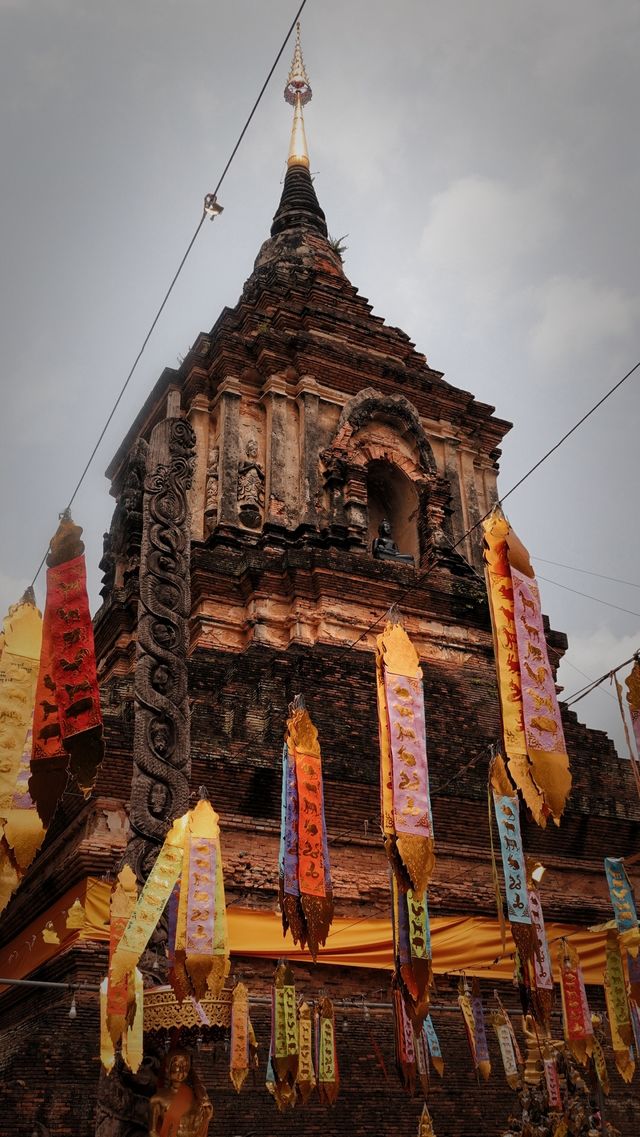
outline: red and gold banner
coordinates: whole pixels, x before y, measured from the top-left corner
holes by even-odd
[[[402,891],[410,887],[418,894],[424,894],[435,865],[433,823],[430,802],[422,673],[417,653],[403,627],[398,623],[389,622],[377,642],[376,669],[380,750],[381,756],[380,779],[382,825],[388,858]]]
[[[68,516],[64,516],[52,541],[47,561],[47,594],[43,632],[43,645],[33,730],[32,776],[30,782],[30,792],[45,826],[49,824],[66,783],[67,766],[85,797],[91,793],[104,752],[100,699],[97,681],[93,630],[87,592],[84,547],[80,538],[82,531]]]
[[[567,940],[561,942],[558,955],[560,968],[560,982],[562,999],[563,1021],[565,1039],[576,1058],[583,1063],[592,1054],[594,1034],[579,957]]]
[[[324,997],[320,1002],[317,1012],[316,1021],[316,1058],[317,1084],[320,1101],[327,1105],[334,1105],[339,1091],[339,1077],[337,1055],[334,1008],[330,999]]]
[[[509,771],[538,824],[544,826],[550,815],[558,825],[571,785],[571,778],[552,670],[549,661],[544,631],[539,591],[527,552],[509,525],[500,508],[496,507],[489,518],[483,523],[487,586],[492,623],[505,748],[509,762]]]
[[[314,959],[327,938],[333,917],[333,900],[325,819],[321,757],[317,731],[300,696],[290,708],[283,757],[281,836],[279,865],[280,877],[280,901],[284,932],[290,929],[295,943],[307,944]]]

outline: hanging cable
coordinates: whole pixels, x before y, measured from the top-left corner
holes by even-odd
[[[572,706],[583,698],[602,683],[625,667],[639,660],[640,656],[640,652],[636,652],[631,657],[620,664],[616,667],[605,672],[601,677],[575,692],[564,700],[567,706]]]
[[[591,576],[611,582],[638,589],[640,589],[640,584],[596,572],[575,566],[566,565],[566,564],[549,560],[532,553],[531,558],[537,562],[551,565],[555,567],[560,567],[569,571],[576,572]]]
[[[109,426],[126,391],[133,375],[168,301],[209,213],[206,203],[215,199],[232,163],[283,53],[299,18],[308,0],[302,0],[271,67],[219,178],[212,194],[208,194],[205,199],[205,207],[191,238],[168,287],[118,395],[77,482],[65,510],[70,510]],[[31,588],[35,585],[46,560],[48,548],[44,554],[31,583]]]
[[[614,609],[618,611],[638,617],[640,620],[640,613],[620,606],[577,590],[559,582],[537,574],[537,578],[566,591]]]

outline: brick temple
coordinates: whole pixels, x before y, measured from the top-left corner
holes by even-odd
[[[282,741],[289,703],[302,692],[320,736],[336,915],[354,925],[389,916],[388,868],[380,837],[374,646],[386,612],[396,603],[423,665],[437,862],[429,894],[431,918],[495,920],[487,815],[487,771],[491,747],[499,736],[499,708],[479,528],[464,536],[497,500],[499,447],[510,426],[488,406],[444,379],[400,329],[387,326],[347,278],[310,175],[301,114],[296,114],[286,177],[271,229],[237,303],[197,338],[179,369],[165,369],[107,469],[116,508],[103,555],[102,605],[94,619],[107,751],[92,797],[66,792],[41,851],[0,922],[1,965],[26,978],[76,985],[76,1018],[69,1018],[69,989],[5,987],[1,995],[2,1135],[36,1137],[144,1137],[153,1066],[100,1078],[97,989],[108,962],[106,939],[65,930],[59,919],[77,895],[86,906],[87,881],[112,881],[131,842],[132,776],[135,784],[136,654],[144,541],[144,489],[152,431],[167,417],[185,417],[196,436],[189,490],[190,578],[187,667],[190,714],[190,793],[204,784],[220,817],[228,910],[272,913],[277,905]],[[269,1035],[268,993],[276,958],[232,950],[232,972],[249,986],[260,1057],[259,1075],[237,1095],[229,1079],[225,1029],[200,1041],[196,1062],[216,1108],[211,1133],[230,1137],[358,1134],[415,1135],[422,1102],[404,1093],[395,1071],[388,968],[293,960],[297,992],[310,1001],[324,992],[336,1001],[341,1092],[332,1111],[314,1101],[281,1115],[263,1086]],[[602,859],[636,852],[640,815],[631,777],[610,740],[562,709],[574,785],[561,826],[540,829],[521,811],[525,850],[546,865],[542,894],[546,921],[588,927],[612,918]],[[476,1080],[456,999],[459,972],[437,969],[432,1011],[445,1061],[444,1079],[433,1078],[429,1104],[437,1137],[501,1134],[519,1101],[505,1081],[495,1037],[488,1038],[494,1072],[486,1085]],[[605,1045],[612,1087],[605,1114],[628,1137],[640,1131],[639,1079],[624,1085]],[[495,988],[519,1025],[517,991],[488,958],[480,976],[487,1009]],[[170,819],[172,790],[160,782],[149,808],[156,825],[146,847],[150,862]],[[384,517],[390,521],[392,542],[408,559],[373,557],[372,546]],[[561,632],[546,630],[550,659],[557,665],[568,644]],[[147,962],[149,980],[164,967],[159,950]],[[602,988],[588,987],[593,1010],[603,1008]],[[44,942],[46,924],[62,930],[59,944]],[[562,1037],[557,994],[553,1037]]]

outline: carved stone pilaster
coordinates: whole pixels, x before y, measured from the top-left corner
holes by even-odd
[[[189,494],[189,508],[191,520],[191,532],[194,540],[202,540],[205,535],[205,519],[210,418],[209,407],[209,399],[203,394],[198,394],[190,405],[188,418],[196,437],[196,449],[193,479]]]
[[[287,524],[288,489],[287,484],[287,476],[290,470],[293,456],[287,452],[286,418],[287,410],[287,389],[285,379],[278,375],[272,375],[264,386],[262,398],[266,407],[266,436],[269,441],[269,448],[267,457],[266,488],[265,528],[278,530]]]
[[[132,782],[130,821],[133,833],[125,857],[141,883],[145,879],[172,820],[188,809],[190,761],[190,725],[187,680],[188,621],[190,613],[189,561],[190,557],[190,527],[187,495],[193,475],[195,436],[190,424],[183,418],[168,418],[159,423],[152,431],[144,497],[135,696],[134,770]]]
[[[311,376],[305,376],[300,381],[296,390],[296,399],[298,406],[301,442],[301,459],[299,483],[299,518],[301,524],[316,528],[318,524],[318,509],[321,496],[321,480],[318,456],[320,448],[319,407],[319,386]]]
[[[219,444],[219,485],[218,524],[237,525],[237,485],[239,458],[240,393],[238,383],[232,379],[227,379],[221,385],[219,391],[219,419],[220,423]]]

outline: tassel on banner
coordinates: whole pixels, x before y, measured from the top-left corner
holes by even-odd
[[[270,1054],[270,1063],[273,1080],[272,1093],[280,1110],[295,1106],[296,1096],[296,1081],[299,1059],[299,1046],[295,989],[292,973],[287,961],[280,961],[275,972],[272,990],[272,1028]]]
[[[312,957],[316,961],[320,945],[324,945],[331,926],[334,911],[325,818],[321,755],[317,731],[300,697],[290,707],[282,761],[283,765],[279,878],[280,903],[284,934],[290,929],[295,943],[307,944]]]
[[[560,985],[562,1000],[563,1024],[565,1040],[576,1059],[584,1065],[593,1052],[594,1042],[594,1033],[579,956],[569,943],[563,939],[560,944],[558,955],[560,968]]]
[[[320,1100],[323,1104],[333,1106],[337,1100],[339,1089],[339,1075],[336,1043],[335,1018],[333,1003],[326,997],[321,1000],[317,1009],[316,1020],[316,1063],[318,1092]]]
[[[81,527],[74,524],[69,515],[65,513],[52,540],[47,558],[47,594],[43,627],[43,637],[33,730],[33,745],[29,791],[45,827],[49,825],[67,781],[67,770],[74,778],[85,797],[90,796],[104,753],[103,728],[97,677],[93,630],[86,584],[86,571]]]
[[[306,1104],[316,1086],[316,1078],[313,1059],[313,1034],[312,1011],[307,1002],[302,1002],[298,1009],[299,1056],[298,1069],[296,1079],[296,1088],[302,1103]]]
[[[488,519],[483,522],[487,587],[493,633],[504,742],[509,772],[537,823],[544,828],[550,815],[558,825],[572,783],[552,670],[548,658],[538,587],[527,551],[513,532],[500,507],[496,506]]]
[[[377,639],[376,667],[379,731],[381,762],[380,772],[381,814],[386,852],[401,890],[411,888],[420,896],[426,891],[435,863],[433,822],[430,802],[422,673],[417,653],[403,627],[398,623],[388,622],[384,632]]]

